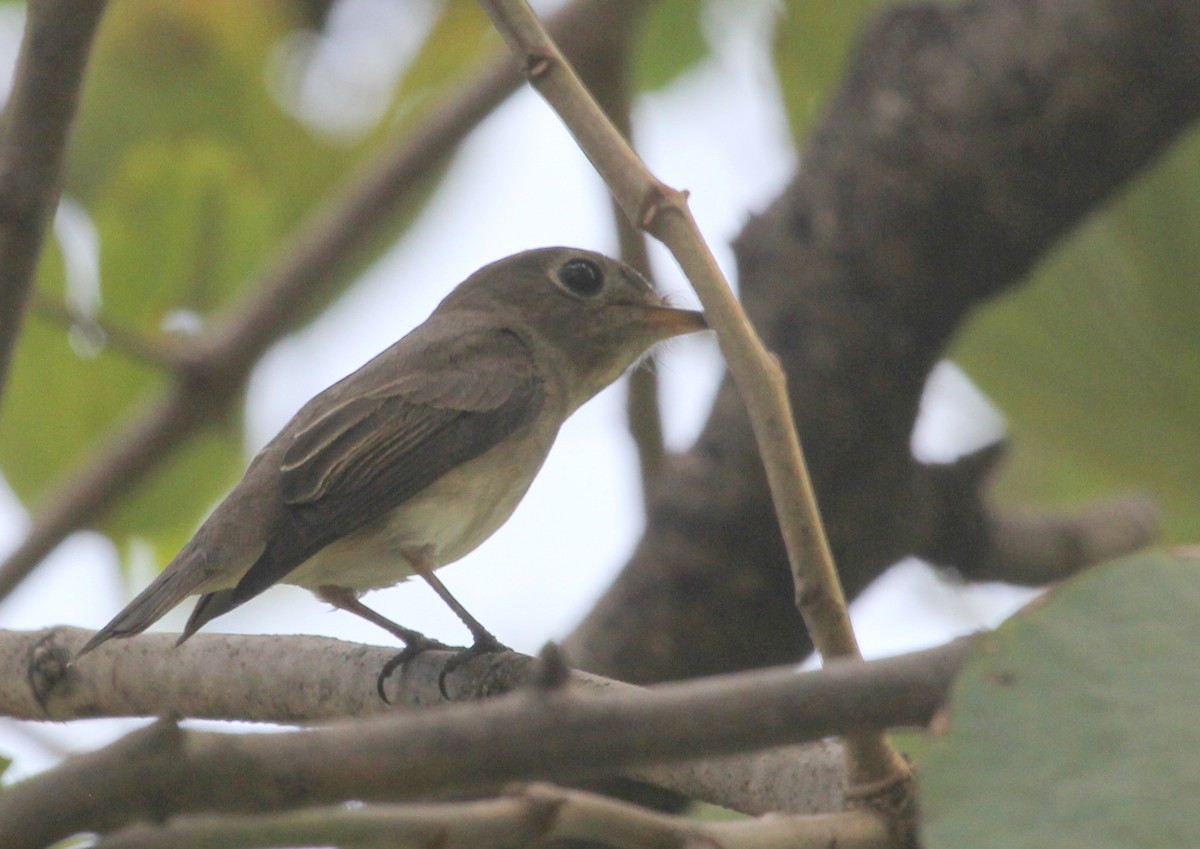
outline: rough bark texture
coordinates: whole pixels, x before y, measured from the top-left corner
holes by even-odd
[[[1002,537],[1011,529],[1042,528],[1064,549],[1088,547],[1088,523],[1013,523],[986,503],[981,486],[994,451],[939,468],[913,461],[909,440],[926,376],[971,312],[995,294],[1015,286],[1059,237],[1165,149],[1200,112],[1200,5],[1190,0],[978,0],[949,6],[919,5],[887,11],[869,28],[803,154],[803,168],[772,206],[749,222],[735,243],[743,300],[761,335],[784,362],[802,438],[847,593],[854,596],[896,560],[915,552],[972,577],[1031,579],[1021,563],[1005,563],[1001,552],[1028,549]],[[636,682],[676,679],[795,660],[812,650],[793,603],[791,580],[763,473],[739,397],[726,379],[702,436],[687,454],[670,459],[649,507],[648,530],[622,575],[566,644],[571,661],[593,672]]]

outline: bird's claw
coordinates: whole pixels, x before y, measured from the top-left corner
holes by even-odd
[[[387,704],[392,704],[385,691],[385,683],[398,668],[419,655],[431,650],[453,650],[452,647],[441,642],[418,634],[419,639],[410,639],[403,650],[390,659],[382,668],[377,678],[377,692],[382,701]]]
[[[477,635],[474,643],[471,647],[460,650],[446,661],[438,678],[439,691],[444,699],[450,700],[445,684],[447,676],[452,672],[474,658],[483,655],[510,651],[512,650],[487,631]]]

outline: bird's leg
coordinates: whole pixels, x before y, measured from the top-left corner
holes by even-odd
[[[434,574],[434,563],[425,551],[406,551],[405,554],[414,572],[423,579],[456,614],[471,633],[474,641],[472,646],[460,651],[448,660],[439,676],[439,689],[444,698],[449,698],[445,686],[445,680],[448,674],[476,656],[507,651],[511,651],[473,617]]]
[[[377,691],[381,699],[386,703],[390,703],[384,689],[384,684],[394,671],[409,660],[428,650],[450,650],[450,646],[427,637],[419,632],[395,623],[363,604],[352,590],[345,587],[330,585],[323,585],[316,590],[316,596],[337,608],[357,615],[394,635],[405,644],[405,648],[385,664],[377,679]],[[439,687],[444,690],[439,680]]]
[[[414,570],[438,595],[456,614],[469,630],[473,637],[475,646],[483,646],[488,651],[499,651],[508,650],[505,646],[468,612],[465,608],[449,591],[431,570],[422,568],[414,563]]]
[[[420,651],[435,649],[449,649],[450,647],[436,640],[429,638],[417,631],[395,623],[363,604],[352,590],[345,587],[324,584],[315,591],[317,596],[322,600],[341,610],[352,613],[382,628],[397,637],[409,648],[416,648]]]

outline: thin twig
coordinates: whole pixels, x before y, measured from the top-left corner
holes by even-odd
[[[41,0],[27,4],[25,31],[18,59],[12,92],[0,124],[0,401],[4,390],[46,232],[59,199],[65,149],[95,31],[105,7],[105,0]]]
[[[610,48],[592,64],[579,66],[579,74],[626,141],[632,138],[629,53],[642,15],[623,15],[609,33]],[[645,367],[636,368],[628,376],[626,387],[626,408],[627,426],[638,457],[644,503],[648,504],[665,457],[664,439],[657,372],[649,362]],[[645,236],[625,214],[617,200],[610,196],[614,222],[617,232],[620,259],[652,280]]]
[[[730,289],[688,209],[685,193],[669,187],[654,177],[601,111],[524,0],[480,0],[516,54],[530,82],[558,113],[630,218],[667,245],[697,291],[746,406],[763,460],[794,577],[797,605],[823,658],[861,658],[801,450],[787,394],[786,379],[777,359],[763,345]],[[886,788],[907,780],[910,770],[881,734],[847,740],[856,781],[863,787]]]
[[[54,298],[43,291],[34,289],[31,299],[31,308],[36,314],[65,328],[79,328],[85,333],[95,336],[100,346],[120,353],[137,362],[171,373],[179,367],[175,353],[177,348],[136,330],[106,319],[102,316],[84,315],[63,301]]]
[[[6,835],[6,847],[41,846],[81,829],[112,830],[136,819],[197,812],[256,812],[346,801],[408,801],[452,792],[483,793],[509,781],[579,778],[583,775],[738,753],[894,725],[919,727],[938,710],[967,648],[962,641],[951,647],[872,662],[838,662],[811,674],[797,674],[791,667],[723,676],[643,690],[621,690],[618,695],[585,693],[569,687],[550,692],[526,690],[473,703],[340,722],[301,733],[257,735],[196,732],[165,722],[7,788],[0,796],[0,834]],[[9,836],[28,835],[19,842]]]
[[[211,333],[180,352],[185,374],[181,382],[124,424],[86,465],[69,477],[40,504],[28,535],[0,566],[0,600],[7,596],[64,537],[105,514],[202,425],[216,421],[232,406],[257,356],[316,306],[332,298],[336,271],[352,254],[370,245],[398,207],[420,192],[423,182],[465,136],[521,83],[505,56],[486,67],[422,125],[369,167],[299,227],[276,265],[265,274],[252,293],[214,322]],[[623,12],[622,5],[608,0],[583,0],[556,14],[553,26],[582,54],[594,49],[606,16]]]
[[[637,806],[589,793],[540,783],[515,787],[502,797],[478,801],[397,805],[370,805],[358,808],[325,807],[280,814],[235,817],[207,815],[176,818],[162,825],[138,825],[99,840],[94,849],[145,849],[168,846],[178,849],[205,849],[218,845],[226,849],[259,849],[287,845],[378,846],[380,834],[386,834],[389,845],[452,846],[464,849],[500,849],[569,840],[597,841],[607,846],[652,849],[668,846],[736,846],[740,849],[823,849],[835,845],[844,849],[883,849],[891,844],[882,819],[863,811],[803,817],[782,815],[732,821],[709,821],[657,813]]]

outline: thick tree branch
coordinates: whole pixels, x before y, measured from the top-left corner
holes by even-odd
[[[68,720],[87,717],[168,715],[276,723],[300,723],[376,715],[398,708],[421,708],[443,704],[438,682],[446,655],[433,651],[410,662],[386,683],[391,709],[377,698],[374,677],[396,650],[316,637],[252,637],[202,633],[176,649],[173,634],[148,634],[102,647],[68,672],[67,663],[91,633],[75,628],[55,628],[34,632],[0,632],[0,714],[28,720]],[[748,813],[784,810],[800,813],[839,810],[848,784],[841,746],[825,742],[758,754],[644,769],[629,777]],[[474,700],[530,686],[537,674],[533,659],[508,652],[479,658],[453,672],[446,681],[449,697],[455,701]],[[572,685],[600,692],[625,692],[631,685],[575,672]]]
[[[1156,157],[1200,114],[1200,6],[1187,0],[970,0],[957,4],[921,4],[884,12],[865,33],[805,150],[803,169],[770,208],[751,220],[736,242],[742,300],[768,346],[780,356],[843,582],[852,597],[898,559],[987,525],[1002,534],[1030,527],[996,522],[980,489],[971,489],[949,509],[937,468],[915,463],[908,446],[926,376],[973,310],[1015,284],[1058,238]],[[812,649],[790,600],[787,560],[754,444],[733,382],[726,379],[702,437],[687,455],[670,459],[649,511],[647,532],[623,573],[565,646],[570,657],[592,672],[641,683],[798,660]],[[1015,541],[981,533],[956,553],[963,574],[1022,578],[1010,555]],[[1144,506],[1135,505],[1118,521],[1132,530],[1108,546],[1083,545],[1078,527],[1055,546],[1107,557],[1145,540]]]
[[[613,682],[595,682],[562,690],[530,689],[478,703],[358,719],[299,735],[191,735],[150,733],[148,748],[136,738],[72,761],[6,790],[0,797],[0,832],[7,835],[19,820],[42,821],[37,805],[54,805],[57,815],[42,812],[52,828],[115,828],[131,817],[145,816],[146,787],[155,787],[161,814],[225,810],[258,811],[334,802],[350,798],[394,801],[444,792],[480,790],[505,781],[573,777],[621,768],[640,780],[659,780],[670,773],[663,764],[819,739],[831,734],[926,723],[941,703],[966,651],[963,641],[939,649],[871,663],[840,663],[803,675],[789,668],[747,673],[646,691]],[[102,648],[77,667],[64,669],[65,660],[85,635],[74,628],[40,634],[7,636],[4,663],[25,663],[25,669],[7,670],[2,680],[30,682],[30,695],[11,682],[4,694],[45,716],[64,716],[58,693],[93,717],[103,712],[105,695],[155,679],[162,694],[154,709],[170,709],[184,695],[193,714],[226,715],[215,703],[251,686],[229,671],[236,664],[266,663],[287,673],[286,682],[311,698],[345,685],[338,672],[330,679],[287,657],[288,643],[333,643],[316,639],[200,636],[174,653],[164,649],[168,635],[149,635]],[[416,660],[405,685],[424,695],[434,691],[443,659],[431,653]],[[482,658],[452,676],[451,689],[494,690],[486,672],[495,659]],[[349,706],[359,706],[372,677],[361,683],[345,698]],[[277,720],[299,721],[298,710],[275,707]],[[198,669],[197,658],[206,652],[223,660]],[[158,677],[143,667],[156,662],[171,667]],[[386,650],[358,647],[360,655],[387,656]],[[681,783],[696,782],[701,774],[684,770]],[[69,831],[38,832],[44,843]],[[249,712],[229,699],[238,716]],[[330,716],[328,701],[315,710]],[[12,640],[28,641],[22,652]],[[233,650],[216,651],[226,640]],[[273,706],[258,700],[260,712]],[[90,788],[78,798],[72,789]]]
[[[12,92],[0,123],[0,401],[3,394],[45,235],[58,203],[67,137],[73,121],[94,34],[105,6],[104,0],[35,0],[27,5],[25,31],[18,58]]]

